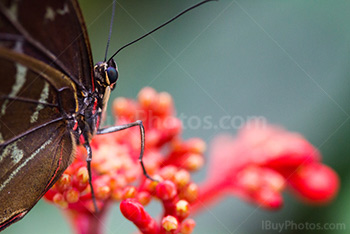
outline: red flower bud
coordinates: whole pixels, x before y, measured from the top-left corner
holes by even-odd
[[[187,171],[183,169],[175,173],[173,180],[175,184],[176,184],[178,188],[181,188],[187,185],[190,181],[190,173]]]
[[[119,116],[120,117],[129,119],[133,120],[134,115],[136,111],[136,108],[134,103],[127,99],[122,97],[119,97],[114,100],[112,109],[115,116]]]
[[[80,194],[78,190],[74,188],[72,188],[68,190],[65,193],[65,198],[68,203],[75,203],[79,200]]]
[[[101,200],[105,200],[109,198],[111,193],[111,191],[110,187],[106,185],[101,185],[103,186],[95,186],[95,195],[97,199]]]
[[[189,149],[188,149],[190,153],[199,154],[203,154],[205,152],[206,148],[206,144],[202,139],[198,138],[191,138],[193,139],[189,139],[186,143],[187,144]]]
[[[188,219],[184,221],[181,226],[181,231],[180,229],[181,234],[190,234],[192,233],[194,228],[196,225],[195,221],[192,219]]]
[[[121,200],[123,198],[123,194],[124,194],[122,189],[117,188],[113,190],[111,196],[114,200]]]
[[[174,176],[178,169],[176,168],[178,167],[172,166],[168,165],[170,166],[166,166],[161,169],[159,173],[161,177],[165,180],[173,180]]]
[[[263,188],[257,192],[254,199],[257,204],[265,208],[270,209],[278,209],[282,207],[283,203],[283,199],[280,193],[269,189]]]
[[[63,173],[65,174],[62,174],[60,178],[56,183],[56,189],[61,192],[62,192],[67,189],[71,186],[72,180],[71,176],[69,174]]]
[[[174,198],[177,194],[177,190],[175,185],[172,181],[166,180],[164,181],[159,183],[156,188],[156,196],[162,200],[169,200]]]
[[[297,194],[304,200],[311,203],[316,203],[320,204],[329,202],[335,197],[338,191],[339,187],[339,180],[338,176],[332,169],[327,166],[317,163],[313,164],[308,164],[299,168],[295,173],[291,175],[289,181]]]
[[[82,191],[86,189],[86,188],[89,184],[89,178],[88,171],[85,165],[84,167],[80,167],[77,171],[74,178],[74,182],[73,183],[76,188],[80,191]]]
[[[152,88],[148,87],[146,87],[139,92],[138,96],[138,100],[142,108],[146,109],[150,109],[153,110],[158,101],[158,95],[156,91]]]
[[[124,216],[135,224],[143,234],[156,234],[158,230],[158,229],[157,225],[155,221],[144,209],[144,208],[137,200],[133,199],[127,199],[123,201],[122,201],[120,205],[120,209],[122,213]]]
[[[173,102],[172,98],[170,94],[166,92],[160,92],[158,96],[158,105],[157,114],[161,116],[165,116],[170,114],[172,112]]]
[[[124,188],[123,193],[123,198],[125,199],[130,198],[134,198],[136,196],[137,192],[136,188],[133,186],[126,186],[128,187]]]
[[[136,197],[139,202],[144,206],[148,204],[151,200],[152,199],[151,195],[147,192],[146,191],[142,191],[138,193],[137,193]]]
[[[187,169],[191,171],[195,171],[200,169],[203,166],[204,162],[203,156],[199,154],[188,154],[188,155],[185,161],[183,166]]]
[[[178,223],[177,219],[173,216],[167,215],[169,216],[164,217],[162,220],[162,227],[168,232],[176,230],[178,227]]]
[[[54,204],[55,204],[61,208],[64,209],[68,207],[68,203],[65,199],[63,195],[60,193],[56,193],[53,198],[53,200]]]
[[[197,200],[198,196],[199,190],[198,186],[194,183],[189,183],[182,191],[180,195],[181,198],[186,200],[191,203]]]
[[[154,181],[149,179],[146,179],[143,184],[143,189],[144,189],[150,193],[153,194],[155,193],[157,185],[159,184],[159,182],[163,181],[163,178],[158,175],[154,175],[153,177]]]
[[[179,200],[176,204],[176,215],[182,220],[188,217],[190,213],[190,207],[189,203],[185,200]]]

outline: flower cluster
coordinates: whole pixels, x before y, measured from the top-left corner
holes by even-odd
[[[145,234],[179,233],[191,234],[195,226],[195,221],[188,217],[192,214],[205,210],[208,204],[221,199],[228,195],[233,195],[267,209],[278,209],[283,205],[282,192],[288,186],[304,201],[320,204],[331,201],[337,193],[339,185],[338,176],[332,169],[321,163],[321,156],[317,149],[299,134],[289,132],[279,127],[257,122],[248,123],[235,137],[224,135],[216,137],[211,146],[209,157],[209,169],[207,178],[199,186],[191,180],[191,173],[201,168],[204,162],[203,154],[207,145],[199,138],[185,140],[181,139],[181,122],[176,117],[171,96],[166,93],[158,93],[151,88],[145,88],[139,92],[138,101],[122,98],[114,100],[113,109],[117,125],[133,122],[140,119],[145,124],[146,142],[144,156],[144,164],[148,174],[156,180],[149,180],[144,176],[138,159],[140,152],[140,130],[136,127],[110,134],[96,136],[90,141],[93,153],[92,168],[92,181],[99,211],[95,213],[91,195],[86,164],[86,152],[84,148],[78,147],[75,160],[51,189],[46,193],[45,198],[63,209],[78,234],[102,234],[101,223],[111,203],[118,201],[123,215],[137,226],[140,231]],[[163,205],[163,212],[159,220],[150,216],[144,208],[153,198]]]
[[[201,191],[197,200],[193,207],[195,211],[201,209],[201,204],[206,204],[220,199],[227,195],[234,195],[267,209],[279,209],[283,204],[283,199],[281,193],[286,187],[290,187],[295,194],[304,201],[313,204],[323,204],[332,200],[338,192],[339,182],[337,174],[329,167],[321,163],[321,156],[318,150],[299,134],[289,132],[277,126],[272,126],[262,122],[253,122],[246,123],[246,126],[240,130],[237,137],[226,135],[217,136],[213,142],[211,147],[208,177],[200,187]]]
[[[167,93],[158,93],[151,88],[145,88],[139,93],[137,101],[124,98],[117,98],[113,104],[113,113],[117,117],[116,126],[142,119],[145,129],[146,139],[145,150],[143,159],[147,173],[157,181],[146,179],[142,172],[138,158],[140,153],[140,129],[136,127],[110,134],[95,136],[90,143],[93,152],[92,169],[92,181],[99,211],[95,213],[91,195],[86,164],[86,150],[82,147],[78,147],[75,160],[51,189],[46,193],[45,198],[63,209],[70,219],[77,233],[103,233],[96,219],[102,219],[112,201],[121,201],[120,208],[125,217],[134,223],[142,233],[191,233],[195,225],[193,219],[186,219],[190,213],[190,204],[196,200],[198,193],[198,186],[191,179],[190,172],[200,169],[204,162],[203,156],[206,146],[201,139],[195,138],[184,141],[180,136],[182,130],[180,120],[174,117],[174,111],[172,97]],[[163,218],[158,222],[145,212],[144,208],[153,198],[160,201],[164,208]]]

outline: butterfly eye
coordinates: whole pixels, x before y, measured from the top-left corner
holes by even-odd
[[[114,84],[117,81],[118,77],[118,71],[113,67],[108,67],[107,70],[108,80],[109,78],[110,84]]]

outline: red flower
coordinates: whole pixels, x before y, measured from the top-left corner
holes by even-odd
[[[203,156],[206,146],[201,139],[195,138],[184,141],[181,137],[181,121],[174,116],[174,110],[171,96],[166,93],[158,93],[150,88],[145,88],[139,93],[138,101],[122,98],[114,100],[113,108],[117,125],[142,120],[146,131],[146,141],[144,157],[144,163],[147,171],[156,181],[145,179],[138,160],[140,149],[140,132],[137,127],[111,134],[96,136],[90,141],[93,153],[92,168],[92,181],[99,211],[95,213],[91,195],[86,164],[86,150],[82,147],[78,147],[75,159],[54,186],[46,194],[44,198],[62,208],[78,234],[102,234],[101,224],[111,203],[120,202],[120,210],[126,218],[135,224],[142,233],[154,234],[173,233],[191,234],[195,226],[195,220],[187,218],[192,214],[201,210],[203,205],[220,199],[227,195],[234,195],[268,209],[276,209],[281,207],[283,203],[281,192],[288,186],[300,197],[304,200],[319,204],[330,201],[336,194],[339,186],[337,174],[331,169],[320,162],[321,157],[318,151],[299,134],[288,132],[278,127],[263,125],[257,122],[250,123],[240,131],[237,138],[230,136],[218,136],[211,146],[208,178],[200,187],[191,180],[191,172],[200,169],[204,162]],[[159,220],[152,217],[143,208],[154,198],[162,204],[163,210]]]
[[[317,149],[299,134],[289,132],[279,127],[267,125],[262,122],[250,122],[240,131],[237,138],[225,135],[219,136],[213,141],[210,156],[208,179],[202,184],[199,196],[193,208],[196,211],[200,210],[203,203],[214,202],[229,194],[237,196],[268,209],[273,209],[280,208],[283,203],[281,193],[288,185],[301,198],[305,201],[320,204],[331,201],[337,193],[339,185],[339,180],[337,174],[331,169],[320,162],[321,157]]]
[[[130,123],[140,119],[144,122],[146,142],[144,157],[144,163],[148,173],[159,182],[149,180],[144,178],[138,159],[140,151],[140,132],[137,127],[111,134],[96,136],[92,139],[91,144],[93,153],[92,168],[92,181],[100,213],[96,213],[92,202],[86,166],[86,150],[82,147],[78,147],[75,160],[64,173],[59,180],[46,194],[45,198],[64,209],[65,214],[69,217],[77,233],[85,234],[92,233],[97,234],[102,232],[100,225],[103,218],[111,203],[117,201],[122,201],[120,207],[124,216],[135,224],[141,232],[153,234],[160,233],[191,233],[195,225],[194,220],[186,219],[190,213],[190,203],[196,199],[198,192],[198,188],[191,180],[190,172],[199,169],[203,164],[203,153],[205,149],[205,143],[199,139],[192,139],[185,141],[181,139],[181,121],[174,116],[172,97],[166,93],[158,93],[150,88],[145,88],[139,93],[138,101],[121,98],[116,99],[113,104],[114,113],[117,119],[116,124]],[[163,217],[157,222],[143,209],[153,198],[157,198],[163,204]]]

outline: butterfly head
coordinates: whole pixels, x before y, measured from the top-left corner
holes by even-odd
[[[108,86],[112,91],[115,87],[119,75],[117,66],[113,59],[112,59],[107,62],[100,62],[96,64],[94,68],[95,82],[96,87],[99,89],[105,90]]]

